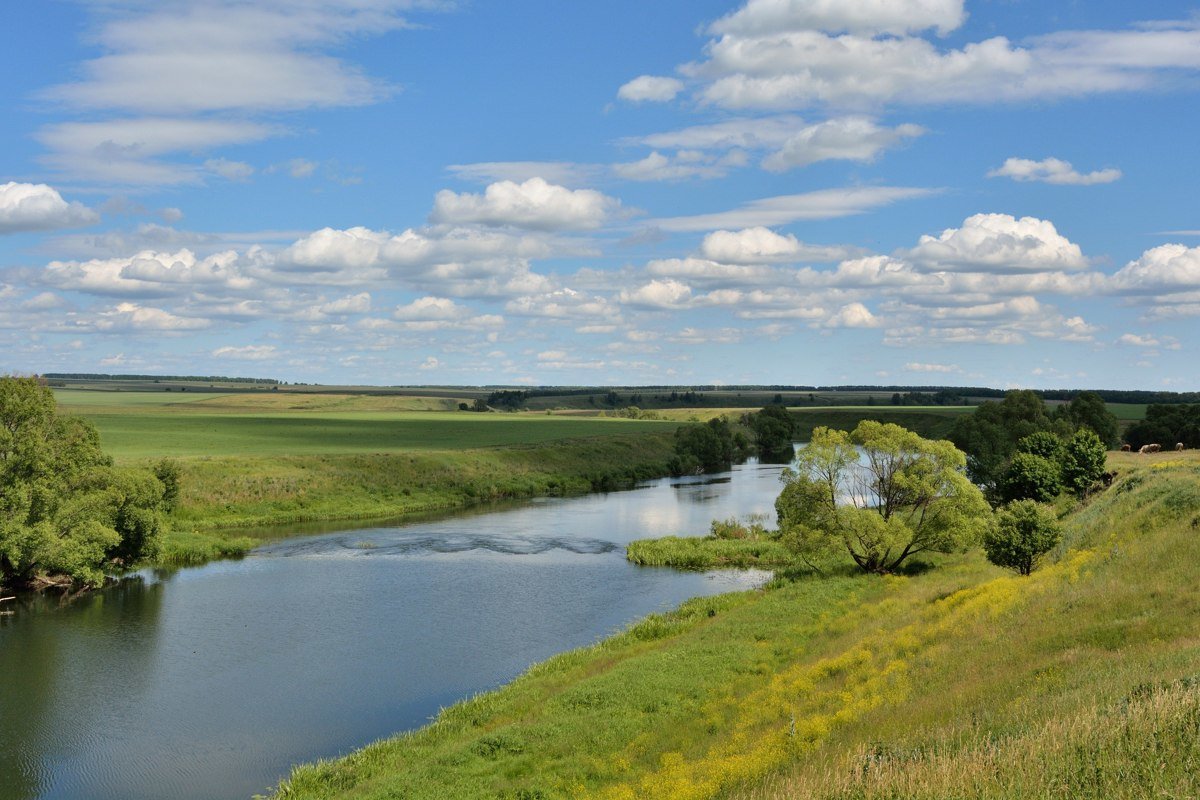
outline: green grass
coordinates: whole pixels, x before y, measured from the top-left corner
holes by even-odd
[[[297,768],[277,793],[286,798],[742,798],[910,798],[1193,797],[1200,794],[1200,590],[1195,545],[1200,519],[1200,457],[1121,462],[1118,483],[1066,518],[1067,539],[1049,564],[1028,579],[1005,573],[973,553],[943,559],[919,575],[878,577],[840,575],[773,584],[769,589],[690,601],[675,612],[650,617],[618,636],[539,664],[508,686],[453,706],[418,731],[372,745],[346,758]]]

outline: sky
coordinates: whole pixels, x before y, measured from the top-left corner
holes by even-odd
[[[0,33],[0,373],[82,372],[254,376],[293,382],[388,385],[873,384],[1200,391],[1200,205],[1194,196],[1200,172],[1200,1],[1033,0],[610,0],[600,3],[541,0],[46,0],[3,5]]]

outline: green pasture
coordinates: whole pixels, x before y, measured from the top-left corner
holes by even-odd
[[[1120,421],[1140,421],[1146,419],[1147,404],[1106,403],[1106,408]]]

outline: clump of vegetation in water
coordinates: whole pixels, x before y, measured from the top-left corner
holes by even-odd
[[[742,568],[787,568],[804,566],[796,553],[781,541],[777,531],[769,530],[764,526],[765,518],[759,515],[751,515],[746,521],[735,519],[713,520],[708,537],[668,537],[634,541],[627,546],[627,559],[632,563],[642,566],[672,567],[677,569],[702,570],[737,567]]]
[[[106,570],[126,568],[157,554],[162,536],[165,486],[151,471],[117,468],[101,449],[95,427],[79,418],[58,416],[53,392],[33,378],[1,377],[0,388],[0,586],[24,588],[52,584],[95,586],[103,583]]]
[[[772,404],[749,416],[747,421],[754,434],[754,441],[761,460],[771,463],[786,463],[794,457],[793,444],[797,429],[795,420],[783,404]]]
[[[724,417],[716,417],[704,423],[689,424],[676,428],[674,453],[668,465],[672,475],[702,474],[728,470],[736,462],[744,461],[751,451],[750,442],[742,431],[734,429]]]

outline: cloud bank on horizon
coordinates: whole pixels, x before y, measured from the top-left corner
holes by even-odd
[[[1200,246],[1191,175],[1200,174],[1200,155],[1193,143],[1200,73],[1200,6],[1171,0],[1153,8],[1060,1],[993,4],[960,0],[672,0],[655,3],[468,5],[420,0],[174,0],[76,0],[49,19],[44,9],[20,7],[9,26],[7,108],[0,179],[0,370],[249,374],[309,382],[393,384],[932,383],[1008,386],[1199,389]]]

